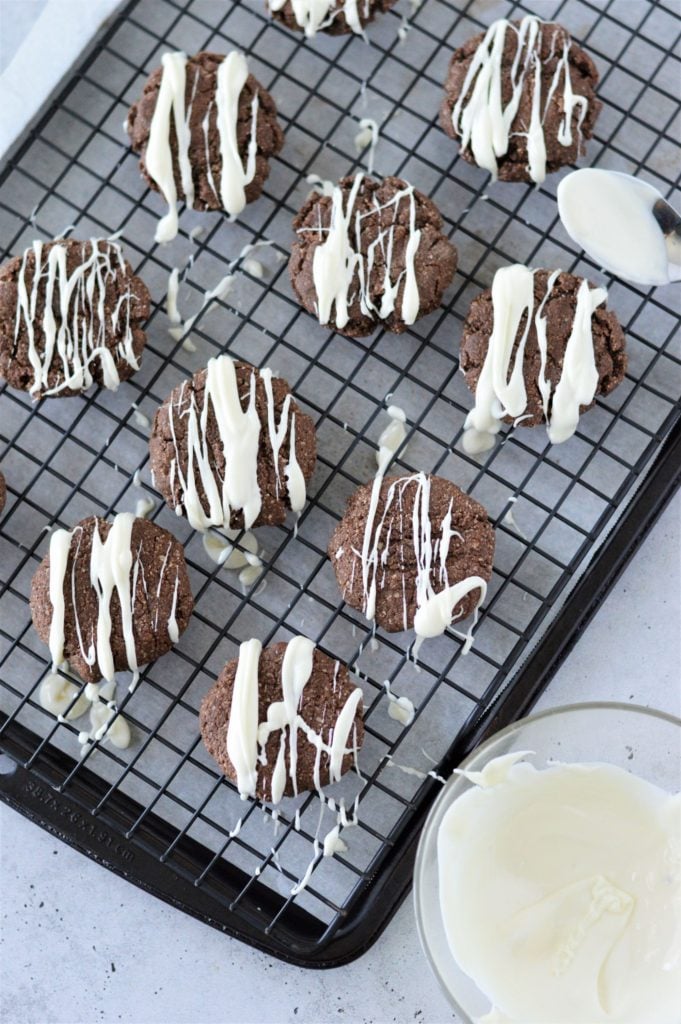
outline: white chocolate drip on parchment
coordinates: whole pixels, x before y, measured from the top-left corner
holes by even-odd
[[[90,712],[91,731],[80,731],[78,738],[81,748],[81,757],[96,742],[106,739],[120,749],[128,748],[131,738],[130,727],[126,719],[118,713],[114,700],[115,692],[115,682],[108,682],[102,685],[88,684],[83,688],[82,682],[76,675],[71,679],[51,671],[42,680],[38,696],[41,707],[55,717],[59,723],[75,720]],[[61,673],[69,673],[68,662],[60,666]]]
[[[59,721],[72,720],[82,716],[90,708],[90,702],[85,694],[79,695],[79,688],[76,682],[70,680],[55,672],[50,672],[43,678],[39,690],[38,699],[42,708],[55,716]]]
[[[267,581],[261,578],[265,570],[261,556],[265,554],[264,550],[259,553],[258,540],[252,532],[227,529],[223,528],[220,532],[210,531],[203,534],[203,546],[206,553],[217,565],[236,572],[244,594],[253,589],[254,596],[262,592]],[[239,547],[234,543],[241,533]]]
[[[257,149],[258,92],[254,94],[251,109],[251,123],[245,168],[238,147],[237,130],[239,98],[248,78],[247,58],[233,50],[218,66],[215,97],[210,103],[201,126],[205,150],[208,182],[223,208],[231,217],[243,211],[246,202],[245,189],[255,177]],[[189,104],[185,111],[186,82],[188,58],[184,52],[165,53],[162,59],[162,76],[145,155],[146,169],[159,188],[168,206],[168,212],[159,222],[155,236],[156,242],[168,242],[176,236],[178,225],[177,197],[171,148],[171,117],[177,140],[177,156],[182,186],[188,208],[193,207],[195,196],[191,158],[191,140],[190,123],[192,103],[201,71],[197,66],[193,68],[194,79]],[[219,182],[214,181],[209,144],[212,108],[215,108],[214,122],[217,127],[221,166]]]
[[[337,327],[342,330],[350,319],[349,308],[356,296],[350,291],[355,277],[362,315],[385,319],[398,308],[397,297],[400,286],[405,282],[398,315],[407,324],[413,324],[418,315],[420,302],[415,269],[415,259],[422,233],[416,227],[416,202],[413,186],[407,185],[382,205],[374,195],[373,206],[365,212],[354,209],[364,176],[357,174],[345,203],[342,188],[334,186],[329,226],[299,228],[299,233],[316,233],[321,237],[326,234],[324,242],[316,247],[313,254],[313,281],[317,298],[317,315],[321,325],[327,324],[333,315]],[[394,238],[400,202],[409,203],[408,237],[404,255],[405,267],[393,281],[392,273]],[[372,296],[371,281],[377,252],[382,254],[384,268],[379,305]],[[377,226],[376,236],[369,245],[365,256],[359,251],[363,222],[368,218],[374,218]],[[378,229],[381,212],[393,206],[393,219],[389,227]]]
[[[253,532],[225,529],[220,534],[213,531],[206,532],[203,537],[203,546],[206,553],[216,564],[230,570],[240,570],[251,564],[247,555],[258,556],[258,541]],[[239,548],[234,543],[240,535]]]
[[[355,799],[352,811],[349,815],[342,797],[337,810],[334,800],[326,797],[321,792],[317,794],[320,800],[320,809],[319,818],[313,841],[313,853],[312,857],[299,881],[291,888],[291,895],[295,896],[307,888],[313,872],[321,859],[333,856],[338,853],[345,853],[348,847],[340,835],[341,830],[357,826],[359,822],[358,806],[359,802],[359,795]],[[336,824],[320,839],[321,828],[325,806],[336,814]]]
[[[237,774],[237,787],[242,799],[256,796],[258,764],[266,764],[266,746],[272,732],[280,732],[280,743],[271,779],[271,802],[277,804],[282,797],[289,778],[297,795],[298,730],[303,732],[308,742],[316,748],[313,777],[315,790],[322,791],[321,757],[324,753],[328,758],[328,783],[332,784],[341,778],[343,758],[356,750],[356,738],[348,748],[348,742],[355,731],[355,719],[362,692],[358,687],[353,689],[335,721],[319,733],[308,724],[300,713],[303,692],[312,675],[315,644],[304,637],[296,637],[287,644],[281,671],[283,700],[270,703],[264,721],[258,722],[260,640],[250,640],[241,644],[233,692],[227,736],[227,753]]]
[[[412,701],[405,696],[401,696],[395,695],[392,691],[390,682],[387,678],[383,683],[388,699],[388,714],[390,718],[405,726],[410,725],[415,716],[415,709]]]
[[[517,423],[526,414],[527,398],[524,371],[524,353],[531,325],[535,326],[540,357],[539,387],[549,440],[554,444],[563,442],[573,435],[578,423],[580,407],[589,405],[594,400],[599,380],[592,335],[592,319],[595,309],[607,300],[607,290],[600,288],[591,289],[585,278],[580,284],[574,316],[565,350],[560,379],[554,389],[545,375],[547,356],[547,322],[542,314],[561,270],[556,270],[549,276],[545,295],[535,310],[534,291],[534,272],[519,263],[496,271],[492,287],[493,325],[487,352],[475,391],[475,407],[467,414],[462,444],[470,455],[491,449],[504,417],[511,416]],[[525,326],[512,363],[513,350],[523,316],[527,316]]]
[[[560,45],[562,51],[546,94],[542,94],[542,65],[540,56],[543,35],[548,29],[545,23],[535,16],[529,15],[522,19],[517,27],[505,19],[499,19],[490,26],[474,54],[452,113],[453,130],[461,137],[461,149],[470,146],[477,165],[486,170],[496,179],[498,170],[497,159],[507,153],[511,134],[527,136],[528,168],[531,179],[538,184],[545,180],[547,155],[544,124],[550,104],[557,90],[562,89],[561,109],[563,114],[557,135],[558,142],[565,148],[573,144],[573,114],[578,110],[577,131],[579,135],[588,107],[588,98],[573,91],[569,60],[572,43],[569,37],[558,43],[559,30],[554,26],[550,54],[555,55],[555,46]],[[517,35],[517,48],[509,74],[512,90],[508,103],[504,104],[502,59],[508,31]],[[532,82],[532,100],[530,120],[525,132],[513,131],[513,125],[527,81]]]
[[[52,611],[48,642],[54,670],[64,662],[66,599],[73,610],[78,643],[83,660],[90,666],[97,664],[105,681],[113,681],[115,672],[111,638],[112,631],[111,602],[115,591],[120,611],[127,666],[133,673],[133,688],[139,675],[139,668],[134,633],[134,613],[138,582],[142,584],[147,601],[156,601],[156,616],[152,628],[158,629],[159,599],[172,545],[171,540],[163,562],[155,595],[148,594],[140,544],[135,552],[132,547],[132,531],[136,517],[130,513],[120,513],[115,516],[105,541],[100,538],[99,524],[95,521],[88,568],[90,585],[96,593],[98,605],[97,622],[86,637],[78,613],[78,578],[79,554],[83,536],[83,526],[79,524],[71,531],[60,529],[54,531],[50,540],[49,595]],[[176,570],[173,605],[166,627],[169,636],[174,643],[179,633],[174,618],[180,576]],[[70,575],[67,579],[68,559],[72,554]]]
[[[120,296],[111,312],[107,312],[107,292],[118,274],[127,274],[121,247],[114,242],[92,238],[90,242],[92,252],[69,274],[67,267],[67,256],[70,246],[56,241],[43,259],[44,243],[36,241],[24,252],[17,280],[17,309],[14,330],[14,346],[18,343],[20,329],[25,328],[28,345],[28,359],[33,372],[33,382],[29,390],[32,395],[39,391],[44,396],[54,396],[65,390],[85,391],[93,382],[91,364],[99,362],[105,387],[115,391],[121,382],[113,354],[106,344],[107,327],[118,340],[115,350],[117,356],[136,370],[140,367],[134,351],[131,321],[131,304],[136,297],[129,288]],[[48,376],[54,362],[64,380],[52,387],[48,387]],[[28,258],[32,254],[34,261],[33,278],[29,293],[26,277]],[[36,314],[40,295],[45,299],[42,319]],[[56,303],[58,314],[53,311]]]
[[[242,269],[254,276],[265,277],[266,270],[262,263],[258,260],[248,258],[250,253],[264,247],[273,246],[273,241],[266,239],[262,239],[252,243],[245,244],[237,256],[228,263],[227,271],[213,288],[204,290],[203,300],[199,309],[184,320],[178,306],[178,295],[180,280],[180,267],[173,267],[169,276],[166,300],[166,312],[171,325],[168,329],[168,333],[176,342],[183,338],[182,347],[189,352],[196,352],[196,347],[188,335],[197,319],[213,299],[224,300],[230,294],[236,281],[235,269],[240,264]],[[182,281],[193,262],[193,253],[182,275]]]
[[[251,370],[246,409],[242,408],[234,361],[226,354],[208,361],[203,401],[199,407],[195,393],[187,391],[186,382],[181,386],[177,400],[170,402],[168,420],[175,454],[170,467],[171,488],[177,480],[180,491],[179,515],[183,505],[190,526],[202,532],[212,526],[229,528],[232,512],[242,510],[246,530],[250,529],[260,513],[262,498],[257,475],[261,425],[256,406],[257,373]],[[257,372],[264,385],[267,403],[267,434],[275,469],[277,495],[285,489],[292,509],[298,516],[304,506],[306,498],[305,480],[298,464],[295,448],[295,413],[291,412],[292,396],[287,394],[277,423],[271,369],[263,368]],[[207,436],[209,408],[213,411],[225,460],[225,474],[222,480],[211,465],[211,454]],[[182,465],[176,430],[182,420],[186,421],[183,428],[187,439],[187,465]],[[279,453],[288,435],[289,439],[288,459],[282,481],[279,465]],[[206,512],[197,487],[197,474],[208,506]]]
[[[303,29],[307,38],[314,37],[319,30],[323,30],[330,26],[339,14],[343,12],[347,25],[354,34],[363,34],[363,30],[360,15],[362,8],[365,19],[370,15],[370,9],[369,0],[290,0],[294,16],[299,27]],[[268,0],[270,11],[277,12],[285,6],[286,0]]]

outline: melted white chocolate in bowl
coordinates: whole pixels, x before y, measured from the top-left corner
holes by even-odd
[[[480,772],[463,773],[477,785],[455,800],[442,819],[437,840],[440,903],[449,949],[460,967],[487,997],[493,1009],[482,1021],[509,1024],[678,1024],[681,1005],[681,799],[611,764],[552,764],[541,771],[519,760],[527,755],[521,752],[494,759]]]

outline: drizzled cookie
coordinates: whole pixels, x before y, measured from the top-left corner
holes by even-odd
[[[292,247],[289,268],[293,288],[303,307],[323,324],[351,337],[368,335],[381,325],[394,332],[400,332],[440,305],[444,291],[451,282],[457,265],[457,251],[443,232],[442,218],[434,203],[404,180],[388,176],[382,182],[360,175],[341,179],[331,196],[312,193],[293,222],[297,237]]]
[[[287,643],[278,643],[264,649],[258,639],[251,639],[241,644],[238,658],[226,665],[216,683],[203,700],[200,713],[200,729],[205,746],[226,776],[234,782],[243,798],[256,797],[276,804],[285,796],[294,796],[306,790],[322,791],[324,787],[337,781],[351,767],[364,738],[362,691],[351,683],[346,666],[319,651],[310,639],[297,637]]]
[[[516,22],[500,19],[454,52],[451,59],[440,116],[441,125],[447,134],[460,141],[463,158],[488,171],[494,179],[541,183],[547,174],[576,161],[591,136],[601,105],[595,93],[599,75],[593,61],[571,38],[567,30],[557,24],[544,22],[535,16],[529,15]]]
[[[306,485],[313,473],[316,461],[315,427],[310,417],[300,411],[285,381],[274,376],[269,368],[258,369],[224,355],[209,361],[207,368],[175,388],[156,413],[150,443],[153,480],[169,505],[187,518],[193,528],[204,531],[210,527],[236,529],[284,523],[289,508],[299,515],[306,501]]]
[[[97,383],[113,390],[138,369],[146,338],[143,327],[150,310],[149,292],[141,279],[135,276],[118,243],[103,239],[84,241],[69,239],[44,243],[36,240],[21,256],[14,257],[0,268],[0,374],[10,386],[27,392],[34,398],[75,396]]]
[[[182,546],[170,533],[151,522],[120,512],[111,523],[92,515],[70,530],[58,529],[51,534],[49,552],[34,575],[31,591],[31,608],[34,625],[40,638],[48,644],[55,670],[66,661],[86,682],[112,681],[116,671],[131,670],[134,683],[140,667],[167,652],[186,628],[194,606]]]
[[[451,623],[464,620],[480,607],[491,575],[495,541],[485,508],[446,479],[420,472],[384,478],[380,472],[371,483],[360,487],[350,498],[345,514],[331,537],[328,550],[344,601],[391,633],[414,627],[418,639],[440,635]]]
[[[333,35],[347,33],[362,34],[366,25],[375,19],[376,14],[390,9],[397,0],[266,0],[267,6],[274,18],[293,30],[303,30],[307,37],[313,37],[319,30]]]
[[[140,100],[130,108],[126,124],[133,150],[141,155],[141,171],[151,187],[162,194],[169,210],[157,225],[156,242],[166,242],[176,237],[178,225],[177,201],[184,200],[187,206],[199,210],[222,210],[232,217],[238,215],[246,204],[259,196],[269,172],[269,158],[281,150],[283,137],[272,98],[248,70],[246,58],[235,50],[226,56],[202,51],[191,58],[182,52],[168,53],[162,57],[162,66],[153,72],[146,83]]]
[[[591,286],[586,280],[559,270],[531,270],[521,264],[498,269],[491,288],[473,299],[463,330],[461,345],[461,366],[476,403],[466,419],[463,446],[470,454],[490,449],[503,422],[528,427],[546,423],[550,442],[562,443],[574,434],[581,413],[588,409],[599,395],[607,395],[623,380],[627,365],[624,334],[615,313],[606,309],[607,290]]]

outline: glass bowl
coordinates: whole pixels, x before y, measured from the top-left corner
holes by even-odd
[[[534,751],[531,762],[541,769],[550,761],[609,763],[634,773],[669,792],[679,791],[681,778],[681,720],[665,713],[638,706],[618,703],[585,703],[551,709],[522,719],[496,734],[473,751],[460,767],[470,770],[480,770],[493,758],[518,750]],[[450,952],[440,910],[437,853],[437,836],[442,819],[454,801],[473,785],[460,775],[452,775],[432,807],[420,838],[415,864],[414,893],[417,927],[421,943],[432,970],[462,1023],[471,1024],[490,1010],[490,1001],[460,968]]]

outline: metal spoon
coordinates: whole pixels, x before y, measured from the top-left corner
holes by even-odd
[[[665,200],[661,198],[653,204],[653,214],[665,238],[668,257],[670,263],[681,267],[681,215]]]

